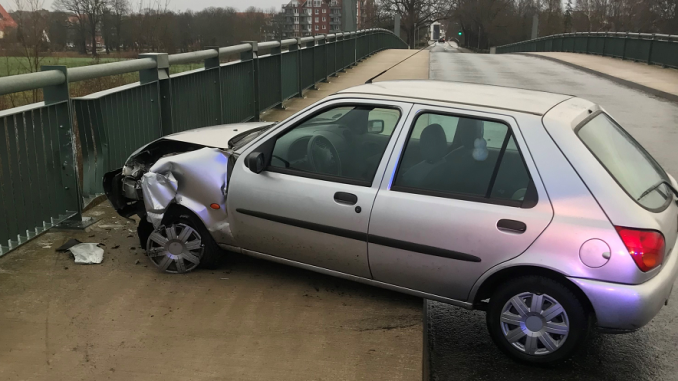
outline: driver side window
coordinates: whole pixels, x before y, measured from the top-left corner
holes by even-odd
[[[353,183],[364,185],[370,185],[376,173],[377,168],[400,117],[399,109],[362,105],[344,105],[324,110],[301,123],[277,138],[273,151],[271,160],[268,170],[279,172],[334,181],[348,180]]]

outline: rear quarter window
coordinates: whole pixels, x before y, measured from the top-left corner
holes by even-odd
[[[660,209],[667,204],[670,194],[669,189],[664,185],[658,186],[656,190],[642,196],[644,192],[668,177],[664,171],[648,153],[624,130],[605,114],[601,113],[591,119],[578,129],[577,134],[581,140],[628,195],[646,209],[655,210]]]

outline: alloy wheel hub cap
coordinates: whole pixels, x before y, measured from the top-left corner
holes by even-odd
[[[203,247],[200,236],[197,231],[185,224],[180,223],[167,226],[161,226],[154,230],[147,240],[147,254],[149,258],[157,267],[166,272],[171,273],[184,273],[195,269],[199,264],[203,254]]]
[[[514,296],[504,305],[500,319],[501,328],[505,337],[513,347],[529,355],[544,355],[552,353],[559,349],[564,344],[569,332],[569,320],[566,312],[560,303],[554,298],[546,294],[541,294],[526,292]]]

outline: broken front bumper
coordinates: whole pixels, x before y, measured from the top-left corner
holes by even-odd
[[[125,193],[123,189],[123,181],[125,177],[122,172],[122,168],[104,174],[103,183],[104,191],[108,199],[116,211],[123,217],[128,218],[132,215],[144,213],[145,208],[143,202],[139,200],[131,200],[125,196]]]

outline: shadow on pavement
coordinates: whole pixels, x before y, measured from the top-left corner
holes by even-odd
[[[676,367],[676,342],[669,335],[664,337],[663,332],[667,330],[662,320],[649,325],[637,332],[621,335],[605,335],[594,331],[585,348],[572,359],[556,367],[537,367],[520,364],[505,356],[492,342],[485,325],[485,312],[469,311],[435,302],[429,302],[429,339],[431,374],[430,379],[435,381],[456,380],[617,380],[678,380],[678,373]]]

